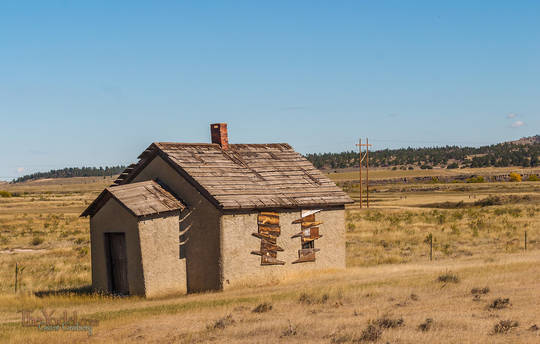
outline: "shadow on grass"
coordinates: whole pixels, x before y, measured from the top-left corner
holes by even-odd
[[[485,198],[472,202],[466,202],[462,201],[456,202],[452,202],[446,201],[446,202],[415,205],[415,207],[429,208],[450,209],[457,209],[477,207],[484,207],[500,205],[523,203],[530,203],[539,200],[540,198],[535,196],[527,195],[519,196],[521,195],[509,195],[505,196],[489,196]]]
[[[72,295],[79,295],[77,296],[89,295],[94,294],[94,292],[91,285],[87,285],[85,286],[74,288],[69,288],[54,290],[38,291],[33,294],[37,297],[59,296]]]

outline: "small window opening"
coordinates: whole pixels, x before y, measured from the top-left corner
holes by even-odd
[[[307,249],[314,248],[314,240],[311,241],[302,243],[302,249]]]

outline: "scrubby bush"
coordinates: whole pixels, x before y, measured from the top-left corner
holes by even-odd
[[[297,334],[297,326],[293,325],[289,319],[289,323],[286,329],[282,332],[281,337],[296,336]]]
[[[83,257],[89,254],[89,248],[87,247],[75,247],[74,249],[79,257]]]
[[[360,341],[369,342],[377,342],[382,334],[382,329],[373,324],[369,324],[362,332],[360,337]]]
[[[209,330],[214,329],[223,329],[235,323],[235,321],[230,313],[229,315],[228,315],[217,320],[212,323],[207,325],[207,329]]]
[[[522,180],[522,176],[520,174],[513,172],[509,174],[509,180],[512,182],[521,182]]]
[[[319,298],[313,295],[308,294],[306,293],[302,293],[299,298],[298,301],[303,304],[309,305],[314,304],[322,304],[326,303],[329,299],[329,295],[325,293]]]
[[[540,181],[540,177],[539,179],[538,175],[534,174],[532,174],[528,176],[527,180],[530,181]]]
[[[0,190],[0,197],[4,197],[4,198],[8,197],[12,197],[12,194],[10,192],[2,190]]]
[[[448,272],[444,274],[439,276],[438,279],[439,282],[450,283],[458,283],[459,281],[459,277],[452,273]]]
[[[493,332],[496,334],[504,334],[508,333],[511,329],[519,326],[519,323],[515,321],[509,320],[501,320],[501,321],[497,323],[494,327]]]
[[[433,322],[434,321],[430,318],[426,318],[425,322],[420,324],[418,327],[419,330],[423,332],[426,332],[430,330],[432,326]]]
[[[468,183],[485,183],[486,181],[483,176],[473,176],[475,177],[467,178],[465,181]]]
[[[273,307],[271,303],[265,302],[260,304],[251,311],[254,313],[264,313],[269,311],[272,310]]]
[[[493,300],[493,301],[489,306],[489,308],[494,309],[502,309],[507,308],[510,304],[509,298],[497,298]]]
[[[404,322],[403,318],[391,318],[387,316],[384,316],[372,322],[375,325],[382,329],[388,329],[403,326]]]
[[[485,181],[484,177],[482,176],[474,176],[470,178],[467,178],[466,181],[468,183],[484,183]]]
[[[482,294],[486,294],[489,293],[490,289],[489,287],[484,287],[480,288],[472,288],[471,290],[471,294],[476,295]]]
[[[34,236],[31,242],[32,245],[37,246],[44,242],[43,238],[36,236],[35,238]]]

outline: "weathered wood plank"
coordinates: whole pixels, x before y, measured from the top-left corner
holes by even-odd
[[[292,224],[299,224],[303,222],[315,222],[315,214],[312,214],[307,216],[293,221]]]
[[[305,229],[318,226],[322,224],[324,222],[318,221],[314,221],[316,222],[302,222],[301,224],[301,228],[304,229]]]
[[[277,225],[259,225],[259,233],[264,233],[269,235],[278,236],[280,235],[281,231],[280,232],[280,227]]]
[[[286,262],[282,261],[270,256],[263,255],[262,257],[261,255],[261,265],[284,265],[285,263]]]
[[[283,251],[285,250],[281,247],[277,245],[267,242],[261,241],[261,251],[265,252],[268,251]]]
[[[294,264],[306,262],[315,262],[316,260],[315,253],[310,253],[312,254],[305,255],[300,257],[296,260],[291,263]]]
[[[304,243],[310,242],[318,239],[324,236],[322,235],[318,235],[316,236],[308,237],[304,237],[304,235],[301,239],[301,242]]]
[[[260,214],[258,217],[258,224],[261,225],[279,225],[279,218],[278,216],[270,215],[264,215]]]
[[[265,239],[274,244],[276,244],[277,241],[275,236],[267,235],[263,233],[252,233],[252,236],[256,237],[260,239]]]

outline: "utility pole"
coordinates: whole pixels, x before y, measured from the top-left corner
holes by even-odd
[[[366,192],[367,208],[369,208],[369,149],[368,138],[366,138]]]
[[[360,204],[360,208],[364,207],[363,206],[362,191],[362,163],[365,158],[366,160],[366,202],[367,208],[369,208],[369,147],[372,145],[368,143],[368,139],[366,137],[366,144],[362,144],[362,140],[360,138],[358,144],[355,145],[359,147],[359,186]],[[362,157],[362,147],[366,147],[366,153]]]
[[[359,142],[357,145],[359,148],[359,192],[360,206],[360,210],[362,207],[362,146],[361,139],[360,137]]]

